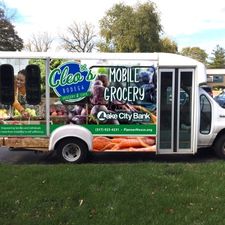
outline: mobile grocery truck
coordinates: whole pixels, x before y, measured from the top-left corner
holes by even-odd
[[[0,140],[1,146],[6,146],[13,150],[24,149],[38,151],[55,151],[62,161],[78,163],[84,161],[89,152],[154,152],[158,154],[195,154],[200,147],[212,146],[220,157],[225,158],[225,109],[221,108],[201,87],[207,82],[206,71],[204,65],[192,59],[178,55],[163,53],[70,53],[62,54],[7,52],[0,52]],[[24,92],[20,91],[22,80],[18,86],[18,73],[21,69],[25,72],[24,87]],[[21,104],[20,109],[15,106]]]

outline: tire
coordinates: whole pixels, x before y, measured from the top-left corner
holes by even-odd
[[[223,135],[219,137],[218,138],[215,143],[214,146],[215,153],[218,154],[216,155],[222,159],[225,159],[225,135]]]
[[[60,161],[68,163],[81,163],[85,161],[87,157],[88,149],[87,144],[82,140],[78,138],[67,138],[60,141],[56,148],[57,155]]]

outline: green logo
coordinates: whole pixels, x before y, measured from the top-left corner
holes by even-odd
[[[57,96],[59,96],[61,100],[64,100],[72,102],[76,102],[81,100],[90,95],[90,91],[89,90],[90,86],[90,82],[95,79],[95,75],[89,70],[85,64],[80,64],[76,62],[67,62],[52,70],[50,74],[49,75],[48,80],[49,86],[53,89]]]

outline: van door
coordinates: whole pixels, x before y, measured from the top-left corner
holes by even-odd
[[[159,99],[158,106],[158,134],[157,153],[162,154],[185,153],[193,153],[193,128],[194,130],[193,121],[193,81],[194,69],[170,68],[166,69],[162,68],[164,69],[159,69],[159,73],[158,98]]]

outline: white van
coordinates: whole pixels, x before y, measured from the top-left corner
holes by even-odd
[[[154,152],[158,154],[195,154],[199,148],[212,146],[221,158],[225,158],[225,109],[221,108],[200,86],[206,84],[207,79],[204,65],[192,59],[175,54],[161,53],[70,53],[62,54],[40,53],[0,52],[0,144],[14,150],[27,149],[37,151],[56,151],[58,156],[62,161],[74,163],[83,162],[89,152]],[[21,70],[25,74],[24,87],[18,83],[18,74]]]

